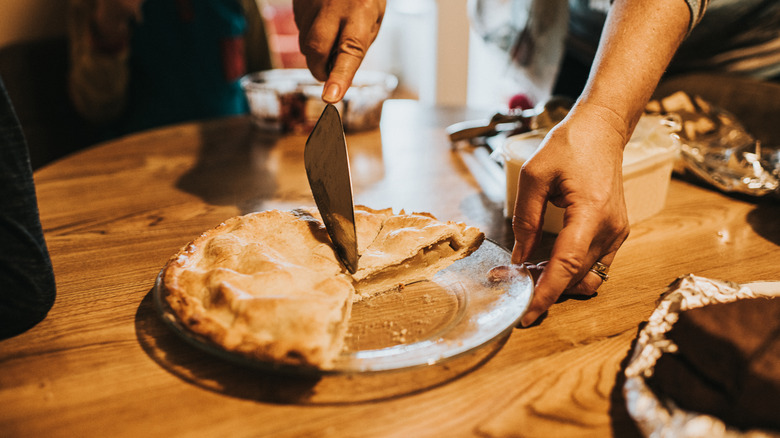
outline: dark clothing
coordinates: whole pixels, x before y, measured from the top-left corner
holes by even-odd
[[[145,2],[143,6],[143,21],[133,29],[129,63],[131,81],[128,93],[128,107],[119,133],[123,134],[184,121],[247,113],[247,104],[238,80],[246,71],[244,55],[244,36],[247,26],[242,5],[236,0],[202,0],[183,2],[163,1]]]
[[[16,335],[25,331],[44,319],[54,302],[56,289],[52,267],[41,227],[29,154],[21,128],[1,78],[0,80],[0,248],[0,339]]]

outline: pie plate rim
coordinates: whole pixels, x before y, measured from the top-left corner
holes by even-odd
[[[455,262],[449,267],[439,272],[431,281],[449,284],[452,279],[457,283],[477,271],[484,271],[484,279],[478,280],[487,289],[478,291],[469,290],[465,287],[455,293],[466,294],[461,307],[456,311],[458,319],[443,331],[435,333],[436,339],[423,339],[408,344],[404,343],[384,348],[361,350],[342,353],[335,361],[333,367],[325,369],[311,366],[295,366],[259,360],[226,350],[210,340],[192,332],[180,323],[164,298],[165,292],[162,282],[163,269],[158,273],[152,290],[154,307],[166,326],[186,342],[200,350],[235,364],[269,371],[300,375],[335,375],[397,371],[442,364],[491,344],[509,335],[527,309],[533,294],[533,280],[527,269],[523,268],[521,274],[509,281],[491,284],[487,277],[489,267],[510,263],[511,253],[490,239],[485,239],[481,247],[471,255]],[[477,300],[471,298],[478,292],[483,292],[489,306],[484,312],[471,308]],[[469,336],[461,339],[447,337],[451,333],[457,337],[456,330],[465,330]]]

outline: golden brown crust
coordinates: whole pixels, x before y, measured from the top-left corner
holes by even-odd
[[[453,222],[440,222],[428,213],[412,213],[386,216],[379,232],[371,243],[361,252],[357,271],[352,275],[358,289],[359,298],[370,296],[401,284],[406,284],[426,279],[453,262],[470,254],[483,243],[484,235],[476,228]]]
[[[357,206],[356,225],[360,258],[357,273],[351,278],[338,260],[316,209],[299,209],[291,211],[265,211],[232,218],[197,238],[169,260],[164,269],[162,280],[168,303],[179,320],[188,330],[205,337],[227,350],[260,360],[282,364],[305,365],[328,368],[341,351],[353,300],[402,284],[430,277],[437,271],[474,251],[485,238],[478,229],[453,222],[438,222],[430,214],[394,215],[391,209],[378,210]],[[355,297],[355,286],[361,295]],[[390,273],[381,279],[383,272]]]

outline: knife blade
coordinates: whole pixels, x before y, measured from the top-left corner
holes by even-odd
[[[312,193],[334,247],[336,254],[350,273],[356,273],[358,260],[351,176],[345,136],[341,119],[338,111],[332,104],[327,104],[306,142],[304,152],[304,163]]]

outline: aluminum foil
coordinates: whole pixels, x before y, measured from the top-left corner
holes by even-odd
[[[679,124],[678,134],[682,142],[680,161],[676,170],[688,170],[697,177],[724,192],[745,194],[760,197],[769,195],[780,199],[780,144],[768,145],[753,137],[733,115],[724,110],[714,106],[697,96],[691,96],[681,91],[659,100],[648,103],[647,112],[675,116]]]
[[[640,331],[630,360],[625,370],[626,380],[623,389],[628,411],[646,437],[658,438],[675,437],[728,438],[745,437],[780,438],[780,432],[757,430],[744,431],[727,425],[719,419],[712,416],[684,410],[676,406],[672,400],[658,397],[647,385],[645,379],[652,375],[656,361],[663,353],[676,351],[676,345],[664,336],[677,320],[679,312],[713,303],[723,303],[745,298],[754,298],[758,295],[749,287],[727,282],[709,279],[688,274],[679,278],[668,287],[645,327]]]

